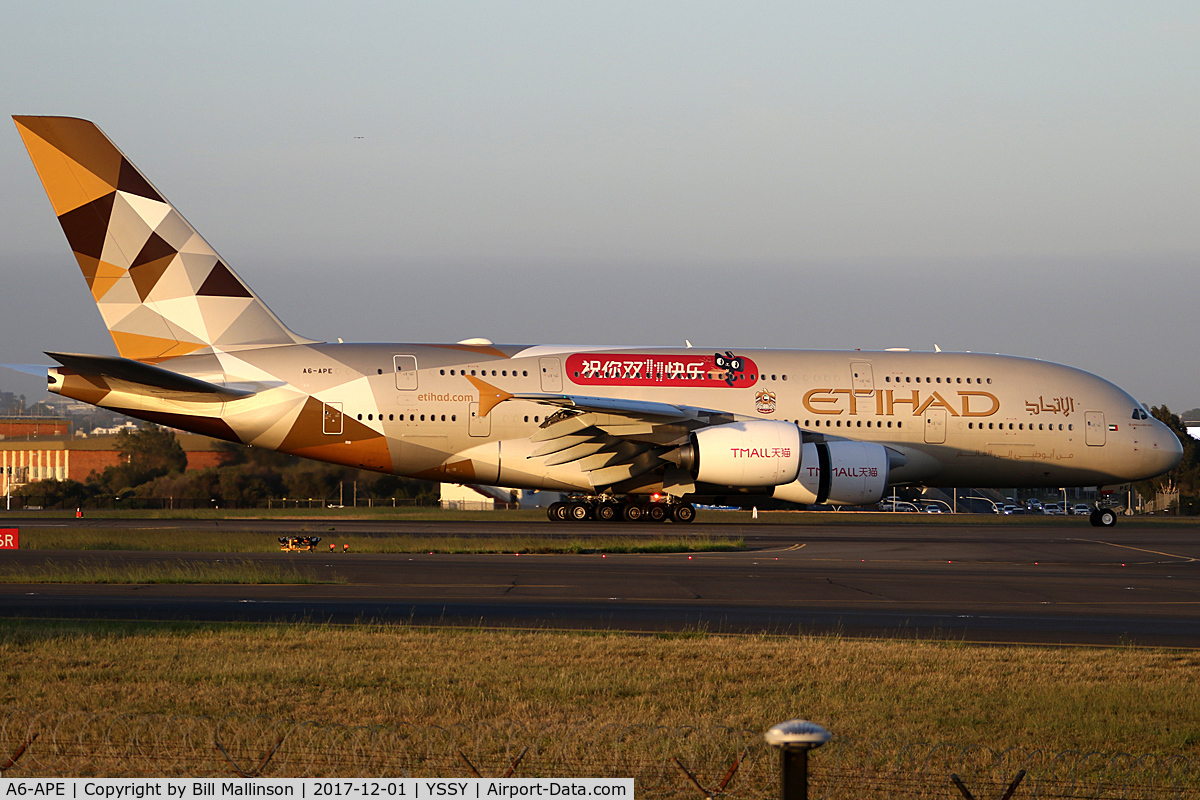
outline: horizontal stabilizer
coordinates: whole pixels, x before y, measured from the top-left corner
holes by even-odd
[[[45,378],[48,370],[52,368],[45,365],[27,364],[0,364],[1,367],[28,374]]]
[[[149,364],[124,358],[111,356],[58,353],[46,353],[65,367],[82,375],[97,375],[153,388],[164,392],[194,395],[211,395],[215,399],[232,400],[253,395],[255,391],[214,384]]]

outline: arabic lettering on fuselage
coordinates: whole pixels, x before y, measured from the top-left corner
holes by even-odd
[[[1037,401],[1026,401],[1025,405],[1026,411],[1035,415],[1044,413],[1055,414],[1061,414],[1066,418],[1074,411],[1075,405],[1073,397],[1068,396],[1064,397],[1052,398],[1051,402],[1047,403],[1043,396],[1039,396]]]

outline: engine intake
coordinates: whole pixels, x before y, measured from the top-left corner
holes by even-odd
[[[800,428],[791,423],[763,420],[750,420],[703,428],[692,433],[689,442],[676,452],[677,463],[698,481],[719,485],[737,487],[775,486],[793,483],[800,473],[802,452]]]
[[[777,487],[773,494],[774,498],[805,504],[822,504],[828,502],[858,505],[880,501],[886,490],[889,471],[889,451],[883,445],[849,441],[836,441],[803,444],[803,466],[796,481]]]

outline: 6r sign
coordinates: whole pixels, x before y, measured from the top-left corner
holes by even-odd
[[[0,528],[0,549],[19,549],[19,529],[8,529]]]

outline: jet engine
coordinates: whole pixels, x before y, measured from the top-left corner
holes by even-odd
[[[801,465],[801,430],[792,423],[763,420],[751,420],[702,428],[692,433],[688,442],[675,453],[679,466],[700,482],[737,487],[774,486],[793,483],[799,474]]]
[[[792,502],[810,504],[820,504],[828,502],[846,504],[860,504],[878,502],[886,491],[890,463],[889,450],[882,445],[850,441],[804,443],[802,450],[802,466],[797,480],[777,487],[772,497]],[[895,457],[902,463],[904,457],[897,452]]]

